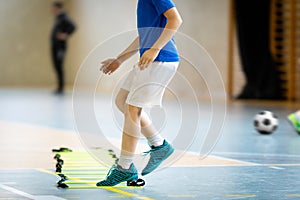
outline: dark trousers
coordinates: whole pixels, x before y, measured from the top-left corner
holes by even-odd
[[[276,66],[270,51],[270,28],[270,0],[235,0],[235,5],[237,28],[241,61],[242,66],[247,82],[239,98],[254,99],[277,99],[281,97],[280,93],[278,76]]]
[[[52,47],[52,57],[53,63],[57,78],[57,90],[59,91],[63,91],[64,87],[64,72],[63,65],[66,49],[67,48],[60,48],[62,47],[56,48],[58,47]]]

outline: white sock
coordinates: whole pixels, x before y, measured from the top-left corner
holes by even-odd
[[[147,139],[151,145],[152,146],[156,146],[154,147],[161,146],[164,142],[164,138],[159,134],[155,134],[148,138]]]
[[[134,156],[130,156],[120,155],[119,162],[118,160],[118,165],[119,165],[124,169],[129,169],[131,165],[133,162],[133,160]]]

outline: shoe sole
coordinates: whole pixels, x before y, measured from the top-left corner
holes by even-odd
[[[127,184],[131,182],[136,182],[138,179],[138,174],[135,174],[137,175],[132,178],[129,178],[118,183],[114,184],[100,185],[99,186],[97,182],[96,186],[98,187],[113,186],[115,186],[123,182],[127,182]]]

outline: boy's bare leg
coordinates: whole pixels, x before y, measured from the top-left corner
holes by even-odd
[[[105,180],[100,181],[95,185],[99,186],[113,186],[125,181],[132,181],[138,179],[138,173],[136,168],[133,163],[133,160],[138,140],[140,136],[140,120],[142,108],[137,107],[130,105],[124,105],[124,126],[123,130],[122,141],[121,154],[117,166],[113,165],[110,170]]]
[[[158,146],[162,144],[164,140],[158,132],[156,128],[154,126],[151,120],[147,114],[142,109],[140,119],[141,132],[148,140],[153,146]],[[124,113],[124,108],[126,104],[126,102],[125,104],[129,92],[127,90],[121,89],[120,90],[116,98],[116,102],[115,102],[119,110]]]
[[[125,107],[124,117],[125,117],[124,121],[124,125],[122,139],[121,155],[118,164],[124,169],[129,169],[131,164],[133,163],[133,159],[135,152],[138,140],[139,140],[141,128],[140,127],[140,120],[142,108],[141,108],[126,104],[124,107]]]
[[[164,138],[159,134],[157,130],[154,126],[151,120],[148,115],[144,112],[142,110],[141,119],[141,130],[142,134],[146,137],[148,141],[151,145],[156,147],[162,145],[164,142]]]

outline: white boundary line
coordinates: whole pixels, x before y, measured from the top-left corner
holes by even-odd
[[[214,154],[206,156],[208,157],[225,160],[235,162],[241,164],[234,164],[208,165],[204,165],[192,166],[186,165],[172,166],[170,166],[175,168],[178,167],[216,167],[239,167],[256,166],[263,166],[268,167],[274,169],[280,170],[284,170],[285,168],[274,166],[268,164],[264,164],[249,162],[244,161],[235,159],[228,158],[220,156],[214,155],[212,155]],[[189,151],[185,152],[188,154],[197,155],[200,157],[200,155],[195,152]],[[223,154],[232,155],[235,152],[223,152]],[[222,154],[221,152],[214,152],[217,154]],[[265,154],[258,154],[261,155],[267,155]],[[276,154],[272,154],[275,156],[276,156]],[[253,155],[251,154],[249,153],[249,155]],[[235,153],[237,154],[239,154],[240,153]],[[283,155],[285,154],[280,154]],[[241,154],[243,154],[242,152]],[[203,159],[205,159],[204,157]]]
[[[246,165],[250,166],[264,166],[274,169],[280,170],[284,170],[285,168],[273,166],[272,165],[264,164],[249,162],[239,160],[235,159],[221,157],[221,156],[212,155],[209,157],[213,157],[226,160],[230,161],[239,162],[245,164],[245,165],[234,165],[237,166],[248,166]]]
[[[34,196],[19,190],[13,188],[2,184],[0,184],[0,188],[15,194],[31,199],[34,199]]]
[[[21,196],[34,200],[66,200],[64,199],[59,197],[53,196],[35,196],[30,194],[16,189],[5,185],[0,183],[0,188],[2,189],[18,195]]]
[[[224,155],[241,155],[256,156],[254,155],[259,156],[267,156],[278,157],[280,156],[285,157],[289,157],[300,158],[300,155],[292,154],[278,154],[262,153],[256,153],[240,152],[214,152],[211,154]]]
[[[219,156],[213,155],[208,156],[210,157],[220,159],[230,161],[239,163],[247,165],[260,165],[258,163],[248,162],[235,159],[227,158]]]

